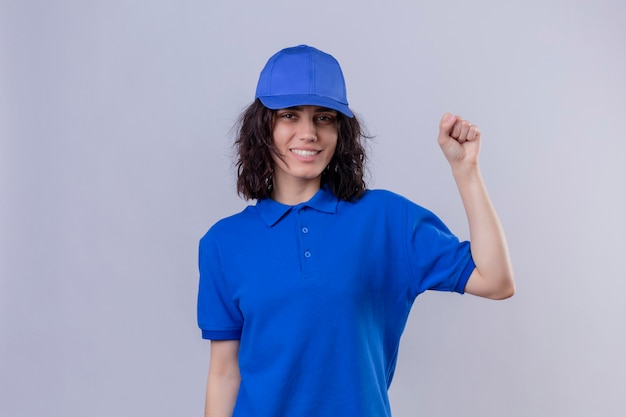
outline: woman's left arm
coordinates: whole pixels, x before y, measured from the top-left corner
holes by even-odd
[[[492,204],[480,172],[478,157],[480,147],[481,133],[478,128],[460,117],[446,113],[441,120],[438,141],[449,163],[463,203],[469,223],[471,251],[476,267],[470,277],[465,289],[466,293],[493,299],[503,299],[513,296],[515,289],[514,278],[505,236],[496,212]]]

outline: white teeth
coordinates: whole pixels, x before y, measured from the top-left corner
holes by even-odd
[[[300,156],[307,157],[313,156],[317,154],[319,152],[317,151],[304,150],[296,149],[292,149],[292,152]]]

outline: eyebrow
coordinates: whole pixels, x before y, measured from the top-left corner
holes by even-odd
[[[315,112],[324,112],[337,113],[335,110],[325,107],[316,107],[315,110]],[[301,111],[303,110],[303,106],[294,106],[286,108],[288,110]]]

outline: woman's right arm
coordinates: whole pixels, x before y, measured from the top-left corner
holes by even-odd
[[[234,408],[241,380],[238,361],[239,340],[212,340],[211,343],[209,371],[206,394],[205,413],[205,417],[232,417],[232,413]]]

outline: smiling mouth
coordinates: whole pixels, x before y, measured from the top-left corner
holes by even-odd
[[[321,151],[310,150],[292,149],[291,150],[292,152],[299,156],[305,157],[309,157],[314,156],[321,152]]]

